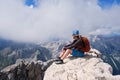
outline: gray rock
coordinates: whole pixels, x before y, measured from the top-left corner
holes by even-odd
[[[50,60],[46,62],[38,61],[32,61],[19,59],[19,60],[16,61],[16,64],[9,66],[4,69],[0,72],[0,80],[43,80],[45,70],[53,63],[53,60]]]
[[[64,64],[56,64],[54,63],[45,71],[44,80],[120,80],[120,75],[116,76],[113,76],[112,73],[112,67],[108,64],[103,62],[101,59],[94,56],[93,57],[91,56],[86,56],[82,58],[75,58],[71,57],[64,60]]]
[[[0,72],[0,80],[9,80],[7,74],[2,72]]]

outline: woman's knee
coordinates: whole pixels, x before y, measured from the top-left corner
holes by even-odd
[[[62,53],[65,53],[66,51],[67,50],[62,50]]]
[[[72,49],[67,49],[66,51],[70,53],[72,53]]]

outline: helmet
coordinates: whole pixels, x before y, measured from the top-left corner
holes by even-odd
[[[79,36],[79,30],[74,30],[72,34],[72,35]]]

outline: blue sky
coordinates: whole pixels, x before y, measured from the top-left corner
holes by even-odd
[[[33,7],[37,7],[37,0],[25,0],[25,4],[28,6],[34,5],[33,6]]]
[[[115,5],[120,5],[120,0],[98,0],[98,5],[103,9],[110,8]]]
[[[110,8],[114,5],[120,5],[120,0],[98,0],[98,4],[102,9],[106,9]],[[33,6],[33,7],[37,7],[38,5],[37,0],[25,0],[25,4],[28,6],[34,5]]]

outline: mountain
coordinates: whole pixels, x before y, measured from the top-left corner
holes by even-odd
[[[58,57],[63,47],[64,46],[66,46],[64,45],[71,43],[69,41],[59,40],[55,41],[57,40],[53,41],[52,41],[44,43],[38,44],[41,45],[43,47],[47,48],[50,52],[50,53],[52,56],[52,58]]]
[[[39,60],[35,61],[36,60],[26,60],[20,59],[22,60],[17,60],[16,63],[5,68],[0,72],[0,80],[120,80],[120,75],[114,76],[112,74],[112,67],[108,64],[103,62],[103,60],[93,55],[88,55],[91,53],[87,53],[84,58],[78,58],[70,56],[68,58],[64,59],[64,64],[55,64],[55,60],[53,59],[46,61],[48,62],[43,62]],[[92,54],[94,54],[93,52]]]
[[[53,59],[46,61],[48,62],[43,62],[39,60],[35,61],[36,60],[28,60],[20,59],[16,61],[16,63],[7,67],[2,70],[1,69],[0,76],[0,80],[43,80],[44,74],[44,73],[48,67],[52,64],[54,60],[51,60]]]
[[[8,40],[0,39],[0,69],[1,69],[11,64],[14,64],[16,60],[20,58],[24,59],[28,59],[28,58],[36,60],[40,60],[45,61],[55,57],[59,56],[60,53],[63,46],[71,42],[63,40],[60,40],[50,41],[38,44],[24,43],[20,43]],[[120,36],[118,35],[111,36],[99,35],[90,35],[89,38],[91,45],[91,47],[96,49],[100,51],[102,53],[102,57],[103,61],[110,64],[113,68],[113,74],[115,75],[120,74],[120,45],[119,47],[120,43]]]
[[[17,59],[21,58],[22,59],[26,59],[28,58],[36,60],[40,60],[45,61],[50,59],[51,58],[51,54],[48,53],[50,53],[48,49],[45,48],[40,46],[40,45],[28,43],[21,43],[8,40],[0,39],[0,69],[1,69],[11,64],[14,64],[15,63]]]
[[[120,43],[120,35],[114,35],[110,36],[104,35],[91,35],[90,38],[90,40],[92,48],[94,48],[100,51],[102,54],[103,55],[102,58],[104,61],[105,62],[109,63],[113,68],[113,73],[114,75],[119,74],[120,74],[120,45],[119,47]]]

